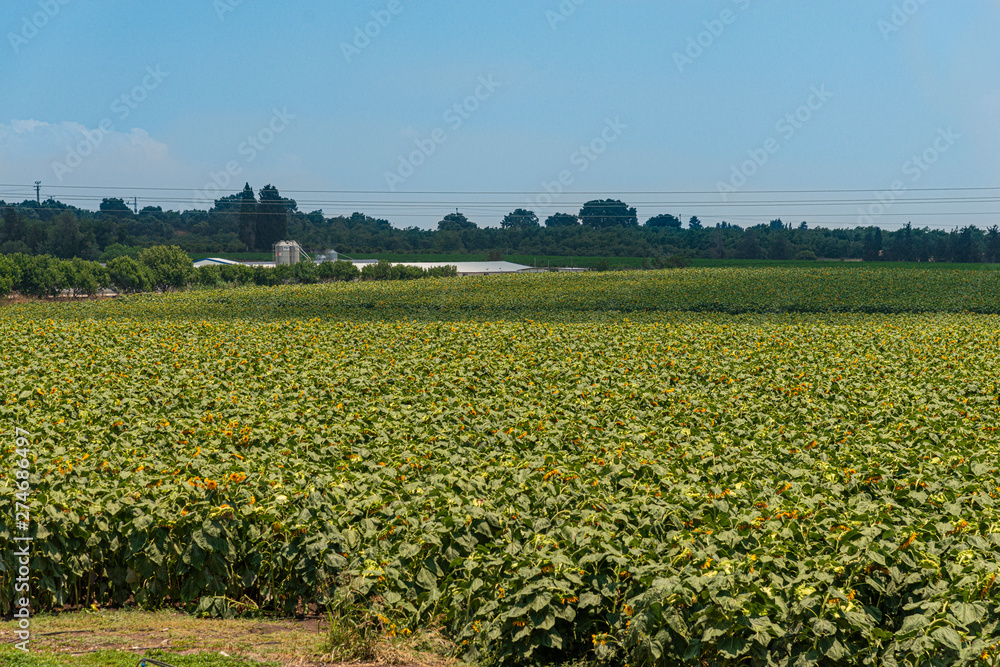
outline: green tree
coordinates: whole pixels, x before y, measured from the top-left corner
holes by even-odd
[[[120,198],[104,198],[99,208],[101,218],[118,222],[126,221],[134,217],[133,210]]]
[[[342,260],[338,260],[334,262],[323,262],[319,267],[319,277],[324,280],[343,281],[352,281],[360,278],[361,272],[352,262]]]
[[[952,261],[964,263],[974,262],[978,262],[982,254],[981,248],[983,237],[982,233],[976,226],[970,225],[950,234],[950,239],[952,246]]]
[[[139,252],[139,262],[148,269],[153,287],[158,290],[166,291],[171,288],[179,289],[184,287],[189,279],[193,274],[193,264],[188,255],[179,246],[154,246]]]
[[[311,284],[319,282],[320,278],[317,265],[312,261],[308,259],[303,259],[293,266],[293,276],[296,281],[303,284]]]
[[[111,260],[107,265],[108,280],[112,288],[119,294],[128,294],[151,291],[152,287],[152,281],[149,270],[145,266],[129,256],[121,256]]]
[[[3,225],[0,229],[0,244],[19,242],[25,241],[26,228],[23,217],[19,211],[14,206],[5,206],[3,216]]]
[[[505,216],[500,224],[503,229],[528,229],[540,227],[539,220],[536,214],[532,211],[519,208]]]
[[[682,222],[680,218],[676,216],[668,214],[661,214],[648,219],[645,225],[648,228],[669,228],[680,229],[682,226]]]
[[[249,251],[257,248],[256,232],[257,228],[257,203],[253,190],[247,182],[243,191],[240,196],[239,217],[239,238],[246,246]]]
[[[114,243],[106,248],[100,256],[99,261],[106,263],[118,257],[127,256],[134,258],[138,258],[139,252],[143,249],[137,246],[128,246],[118,243]]]
[[[473,222],[468,220],[464,214],[457,212],[445,216],[438,224],[438,231],[455,231],[474,230],[478,229],[477,225]]]
[[[636,209],[630,207],[622,201],[610,199],[604,200],[593,200],[585,203],[578,215],[582,225],[589,227],[600,228],[623,227],[637,227],[638,223]]]
[[[427,271],[427,276],[432,278],[441,277],[457,277],[457,266],[453,265],[447,265],[445,266],[430,267]]]
[[[791,248],[783,231],[778,231],[771,234],[771,241],[768,254],[769,259],[778,260],[786,260],[791,258]]]
[[[422,268],[401,264],[396,264],[391,267],[390,276],[390,280],[409,280],[420,279],[426,277],[426,273]]]
[[[902,261],[911,262],[916,260],[912,225],[909,221],[905,226],[890,236],[889,248],[887,252],[888,258],[892,261]]]
[[[288,202],[283,198],[275,187],[269,184],[260,190],[257,207],[256,226],[256,246],[259,250],[264,251],[272,249],[274,244],[285,239],[287,232]]]
[[[760,259],[763,255],[755,229],[748,229],[743,232],[742,238],[737,246],[737,256],[742,259]]]
[[[0,255],[0,297],[4,297],[8,295],[20,278],[20,269],[11,258]]]
[[[693,230],[699,230],[703,229],[703,224],[697,216],[692,216],[689,220],[688,225],[688,229]]]
[[[1000,228],[996,225],[987,229],[986,240],[986,247],[987,261],[991,263],[997,263],[1000,258]]]
[[[62,262],[62,270],[67,279],[68,285],[74,296],[85,294],[91,296],[96,295],[99,290],[108,285],[108,278],[106,270],[100,264],[79,258]]]
[[[49,230],[48,250],[53,256],[65,259],[76,257],[91,257],[93,248],[89,245],[87,236],[82,233],[76,215],[71,211],[65,211],[60,213],[55,217]]]
[[[41,298],[58,295],[66,285],[66,277],[60,269],[58,260],[46,255],[39,255],[31,256],[20,254],[16,254],[9,257],[17,267],[17,274],[18,280],[14,285],[14,290],[23,295]]]
[[[374,264],[368,264],[363,267],[361,271],[361,280],[373,280],[377,281],[384,280],[390,280],[392,276],[392,264],[386,260],[381,260]]]
[[[881,229],[877,227],[873,228],[869,228],[865,233],[863,241],[863,257],[864,261],[878,261],[881,257],[881,253],[883,245],[883,239]]]
[[[547,218],[545,222],[545,228],[576,227],[580,226],[579,218],[575,215],[563,213],[555,213]]]

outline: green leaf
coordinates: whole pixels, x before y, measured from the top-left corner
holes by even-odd
[[[914,614],[905,617],[898,633],[902,635],[908,635],[916,631],[929,625],[930,621],[926,616],[919,614]]]
[[[951,612],[959,623],[966,626],[976,622],[983,618],[983,613],[979,605],[975,603],[956,602],[950,606]]]
[[[943,626],[932,631],[931,636],[944,645],[955,650],[962,650],[962,642],[961,637],[955,629],[949,626]]]
[[[416,581],[419,585],[428,590],[437,590],[437,581],[434,575],[430,571],[425,568],[421,568],[417,574]]]
[[[731,659],[736,658],[749,651],[749,646],[746,638],[729,635],[720,640],[718,644],[718,650],[724,656]]]

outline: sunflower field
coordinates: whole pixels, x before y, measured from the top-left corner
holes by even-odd
[[[995,664],[1000,635],[1000,318],[993,273],[929,276],[923,285],[876,270],[706,269],[591,276],[540,275],[380,284],[289,286],[143,296],[78,304],[30,304],[0,308],[0,503],[8,520],[0,526],[0,605],[10,610],[15,594],[16,428],[30,432],[31,592],[36,610],[70,605],[179,604],[199,613],[225,616],[260,610],[287,613],[350,593],[405,632],[438,626],[466,659],[508,664],[586,659],[613,665],[842,665]]]

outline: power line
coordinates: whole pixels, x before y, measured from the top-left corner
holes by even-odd
[[[396,192],[379,190],[297,190],[287,189],[287,193],[348,194],[376,194],[388,196],[405,195],[528,195],[541,194],[537,189],[522,191],[400,191]],[[742,190],[726,193],[729,196],[757,194],[784,194],[865,193],[885,192],[886,188],[864,188],[862,189],[797,189],[775,190]],[[137,191],[175,191],[200,192],[206,188],[132,187],[112,186],[88,186],[54,185],[48,187],[67,189],[98,189],[108,191],[120,190]],[[706,194],[719,195],[719,190],[685,191],[657,190],[643,191],[620,191],[615,191],[615,195],[629,195],[652,194],[663,195],[686,194]],[[1000,186],[988,187],[909,188],[905,192],[989,191],[1000,191]],[[564,191],[559,195],[576,195],[599,196],[610,191]],[[0,187],[26,187],[22,184],[4,184],[0,183]]]

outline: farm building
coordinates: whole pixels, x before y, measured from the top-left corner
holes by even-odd
[[[549,271],[544,267],[533,267],[505,261],[471,261],[467,262],[392,262],[398,264],[426,269],[447,266],[455,266],[459,276],[472,276],[495,275],[514,273],[535,273]],[[353,264],[359,269],[363,269],[366,265],[376,263],[378,260],[353,260]],[[583,268],[560,268],[559,271],[587,271]]]
[[[206,258],[193,263],[195,268],[201,268],[210,266],[235,265],[241,263],[236,261],[219,258]]]
[[[274,245],[274,260],[269,262],[250,261],[240,262],[219,258],[207,258],[194,263],[195,268],[212,266],[241,264],[254,267],[258,266],[272,268],[277,265],[294,264],[301,260],[311,260],[318,264],[327,261],[336,261],[340,258],[335,250],[328,250],[311,258],[295,241],[282,241]],[[500,260],[496,261],[423,262],[393,262],[391,263],[420,268],[425,270],[445,266],[455,266],[458,276],[479,276],[515,273],[536,273],[551,270],[546,267],[534,267]],[[349,261],[361,271],[367,265],[378,263],[377,259],[353,259],[343,258],[344,261]],[[559,268],[558,271],[586,271],[582,268]]]

